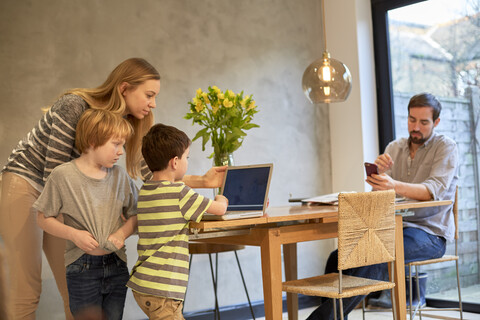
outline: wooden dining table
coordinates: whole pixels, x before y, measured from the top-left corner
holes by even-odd
[[[265,216],[254,218],[233,220],[211,221],[202,221],[198,223],[190,223],[190,240],[215,243],[260,246],[264,300],[265,318],[275,320],[282,318],[282,246],[284,258],[285,281],[297,279],[297,243],[301,242],[334,238],[337,236],[338,207],[333,205],[293,205],[291,206],[271,207],[267,209]],[[397,319],[406,319],[405,269],[404,261],[402,217],[409,209],[449,205],[453,201],[447,200],[443,201],[404,201],[394,204],[397,212],[396,219],[395,245],[396,255],[393,276],[396,284],[395,289],[395,300]],[[298,295],[289,293],[287,297],[288,315],[289,320],[298,320]]]

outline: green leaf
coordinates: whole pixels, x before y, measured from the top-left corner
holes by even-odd
[[[205,147],[207,143],[209,140],[210,137],[207,132],[206,134],[202,136],[202,151],[205,151]]]
[[[197,132],[197,133],[193,139],[191,140],[193,141],[197,140],[197,139],[206,135],[209,136],[208,133],[208,128],[204,128]]]
[[[248,130],[254,128],[259,128],[260,126],[256,124],[252,123],[249,123],[244,126],[243,127],[244,130]]]

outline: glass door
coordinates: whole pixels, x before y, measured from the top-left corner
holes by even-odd
[[[372,10],[374,17],[375,49],[377,69],[388,66],[387,70],[377,71],[377,84],[383,73],[385,86],[379,85],[379,123],[380,133],[385,139],[380,141],[382,151],[388,141],[403,136],[408,136],[407,123],[407,107],[410,97],[421,92],[430,92],[440,100],[443,106],[440,123],[435,131],[456,140],[460,154],[459,210],[460,230],[459,248],[462,301],[467,303],[480,304],[479,244],[480,232],[479,204],[480,200],[480,146],[477,140],[480,134],[480,0],[429,0],[407,5],[397,4],[396,8],[385,10],[386,17],[375,10],[375,4],[383,2],[372,0]],[[427,289],[427,298],[431,301],[457,301],[455,262],[448,262],[428,266],[422,266],[422,271],[428,272]],[[379,40],[380,27],[384,23],[387,46],[379,59],[379,47],[383,46]],[[454,243],[447,243],[447,254],[455,254]],[[383,58],[388,60],[382,67],[378,64]],[[387,126],[391,121],[391,129]],[[404,1],[410,3],[416,1]]]

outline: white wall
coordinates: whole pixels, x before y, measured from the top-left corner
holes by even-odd
[[[378,154],[378,142],[375,76],[373,56],[373,38],[370,0],[325,0],[327,48],[333,58],[340,60],[347,65],[352,75],[353,86],[349,98],[344,102],[329,105],[330,109],[331,158],[332,168],[332,188],[333,192],[348,191],[366,191],[372,189],[365,183],[364,162],[373,162]]]
[[[155,112],[156,121],[180,127],[192,138],[199,128],[193,127],[183,117],[197,88],[212,85],[253,94],[261,111],[254,118],[261,128],[249,131],[242,148],[235,153],[235,164],[274,162],[274,168],[270,198],[270,205],[285,205],[289,197],[311,196],[332,191],[331,157],[337,160],[337,148],[330,147],[329,109],[324,105],[312,106],[301,92],[301,80],[304,69],[322,54],[318,0],[252,0],[236,1],[214,0],[150,0],[138,1],[116,0],[94,0],[72,1],[53,0],[31,1],[3,0],[0,4],[0,94],[2,98],[0,105],[0,163],[1,167],[19,139],[28,132],[41,116],[40,108],[49,104],[66,89],[74,87],[92,87],[100,84],[115,65],[132,56],[144,57],[154,65],[162,75],[161,88]],[[207,258],[202,257],[194,263],[185,311],[206,309],[213,305]],[[333,248],[333,240],[299,244],[299,277],[321,273],[328,254]],[[239,253],[252,300],[263,299],[259,248],[249,248]],[[57,291],[46,263],[44,269],[44,291],[37,319],[62,319]],[[226,265],[220,272],[226,275],[220,282],[221,306],[246,302],[240,282],[235,279],[226,284],[227,274],[236,274],[234,260],[232,256],[224,258]],[[207,157],[212,149],[202,153],[200,143],[196,141],[191,148],[190,174],[202,174],[213,163]],[[352,90],[352,97],[337,111],[359,116],[360,94]],[[129,293],[124,319],[140,319],[144,317]],[[127,245],[130,268],[135,261],[135,240],[132,236]],[[333,136],[336,142],[350,139],[346,129],[343,137]],[[334,165],[335,174],[342,178],[353,170],[343,173]],[[341,54],[330,41],[331,55]],[[354,90],[358,90],[358,75],[354,79]],[[344,62],[355,59],[353,53]],[[359,131],[354,123],[355,134]]]

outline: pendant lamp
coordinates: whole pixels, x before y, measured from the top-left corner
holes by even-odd
[[[325,19],[324,0],[321,0],[322,19],[324,46],[324,50],[322,58],[316,60],[307,67],[303,75],[302,82],[303,91],[309,100],[313,103],[329,103],[345,101],[350,94],[352,78],[349,70],[345,64],[335,59],[331,58],[330,54],[327,50],[326,36]]]

